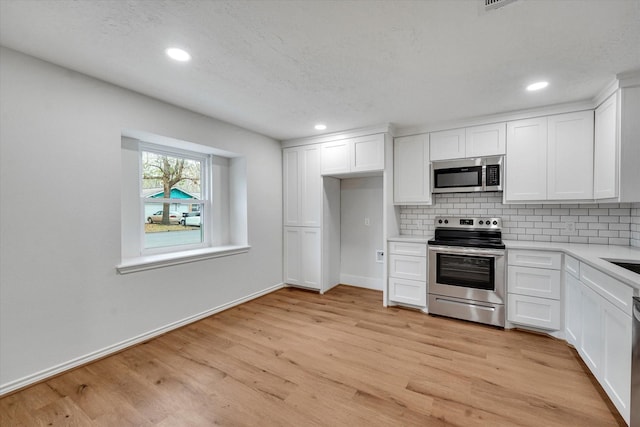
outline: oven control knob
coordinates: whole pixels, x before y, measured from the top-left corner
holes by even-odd
[[[483,225],[483,221],[481,219],[479,222],[479,225]]]
[[[443,224],[441,223],[443,222],[441,218],[439,221],[438,219],[438,223],[441,224]]]
[[[497,225],[498,223],[498,222],[494,220],[493,223],[493,225]]]
[[[448,224],[448,220],[446,218],[444,221],[445,224]]]

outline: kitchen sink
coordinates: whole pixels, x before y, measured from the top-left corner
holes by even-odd
[[[604,260],[621,267],[638,274],[640,274],[640,263],[633,262],[627,261],[621,261],[605,259]]]

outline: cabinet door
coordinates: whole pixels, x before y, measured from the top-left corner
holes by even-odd
[[[627,423],[630,421],[631,367],[632,339],[632,318],[607,301],[603,301],[602,307],[603,335],[603,355],[601,377],[600,381],[612,401]]]
[[[546,199],[547,181],[547,154],[547,118],[536,118],[516,121],[507,123],[507,145],[506,172],[506,201],[532,200],[542,200]]]
[[[427,295],[426,282],[407,280],[390,277],[389,280],[389,299],[396,302],[405,303],[423,307],[426,306],[426,299]]]
[[[600,378],[601,367],[603,356],[603,349],[602,342],[603,338],[602,325],[602,298],[587,286],[581,284],[581,304],[580,308],[581,320],[581,335],[578,350],[583,360],[592,372],[596,378]]]
[[[389,255],[389,275],[398,278],[420,281],[426,281],[427,271],[427,262],[426,257],[420,257],[397,255]]]
[[[431,203],[431,193],[430,176],[431,172],[428,157],[429,143],[428,134],[395,138],[394,143],[394,203],[398,204],[417,203]]]
[[[617,197],[618,193],[617,180],[618,137],[617,108],[617,92],[595,110],[594,164],[594,199],[600,199]]]
[[[301,229],[301,280],[299,284],[308,288],[321,289],[321,228],[306,227]]]
[[[351,161],[350,166],[351,172],[378,171],[384,170],[384,143],[385,139],[384,134],[377,134],[368,136],[354,138],[351,142]]]
[[[300,190],[300,158],[301,152],[297,149],[285,149],[283,152],[283,193],[284,226],[294,226],[301,225],[300,208]]]
[[[555,270],[514,266],[508,266],[508,292],[516,294],[555,299],[559,300],[560,296],[561,274],[559,270]]]
[[[308,226],[321,226],[322,200],[322,181],[320,169],[320,148],[318,144],[314,146],[306,146],[301,149],[301,167],[299,172],[301,189],[300,196],[300,211],[301,213],[299,225]]]
[[[548,117],[548,133],[547,154],[548,158],[547,195],[547,200],[562,200],[593,199],[593,141],[594,115],[592,110],[574,113],[556,115]]]
[[[560,303],[558,300],[543,298],[514,294],[508,294],[508,320],[511,322],[550,330],[560,330]]]
[[[497,123],[486,125],[466,128],[466,157],[478,157],[485,156],[504,155],[506,151],[506,123]]]
[[[430,160],[432,161],[463,158],[466,156],[465,129],[457,129],[430,133]]]
[[[579,348],[581,335],[581,289],[582,285],[577,278],[567,273],[565,276],[565,331],[567,342],[577,348]]]
[[[341,140],[322,144],[321,149],[321,175],[327,175],[349,173],[350,171],[350,140]]]
[[[288,284],[298,285],[302,283],[301,260],[301,233],[302,227],[284,227],[284,282]]]

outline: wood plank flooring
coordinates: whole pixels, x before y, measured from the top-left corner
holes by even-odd
[[[466,322],[430,316],[406,309],[381,307],[382,293],[340,285],[324,295],[291,288],[283,289],[215,315],[99,361],[74,370],[0,399],[0,426],[70,425],[79,426],[394,426],[615,426],[624,424],[571,348],[559,340],[519,331],[507,331]]]

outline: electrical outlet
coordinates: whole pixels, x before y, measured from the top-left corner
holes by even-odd
[[[564,227],[566,231],[571,232],[575,232],[575,223],[573,222],[565,222],[565,227]]]
[[[384,258],[384,251],[382,250],[376,250],[376,262],[381,263],[383,262]]]

